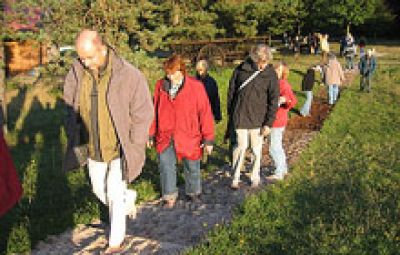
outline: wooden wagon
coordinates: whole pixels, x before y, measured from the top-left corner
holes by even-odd
[[[263,43],[268,45],[270,41],[270,36],[256,36],[258,37],[236,38],[226,38],[206,40],[184,41],[169,44],[173,52],[181,55],[192,63],[202,59],[208,60],[211,66],[223,66],[228,63],[231,63],[236,60],[243,60],[253,45]]]

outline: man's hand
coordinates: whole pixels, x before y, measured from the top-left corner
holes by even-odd
[[[271,131],[270,129],[271,128],[267,126],[263,126],[260,131],[260,135],[264,136],[265,137],[269,135]]]
[[[146,146],[147,144],[147,148],[152,148],[154,145],[154,140],[150,139],[148,140]]]
[[[286,98],[284,96],[280,96],[279,99],[278,104],[281,105],[286,103]]]
[[[204,151],[207,155],[211,155],[213,149],[213,145],[205,145],[204,147]]]

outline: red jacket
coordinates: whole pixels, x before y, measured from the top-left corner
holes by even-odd
[[[210,104],[205,90],[203,84],[192,77],[185,76],[184,83],[176,95],[175,99],[171,99],[168,92],[170,85],[166,80],[162,79],[156,83],[154,95],[155,117],[149,131],[150,137],[155,139],[156,149],[158,153],[163,152],[170,144],[172,138],[176,153],[178,159],[185,158],[191,160],[197,160],[201,158],[202,151],[201,144],[212,144],[214,140],[214,122]]]
[[[15,168],[10,154],[4,139],[1,130],[0,133],[0,217],[15,205],[14,204],[18,202],[22,194],[22,187],[17,175],[16,169]]]
[[[286,103],[282,104],[278,109],[276,113],[276,117],[272,127],[284,127],[287,125],[288,119],[288,111],[296,105],[297,101],[297,99],[294,94],[288,81],[286,80],[281,79],[280,81],[279,79],[280,93],[281,98],[282,96],[286,98]]]

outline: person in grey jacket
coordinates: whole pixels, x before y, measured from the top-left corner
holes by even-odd
[[[269,64],[272,59],[272,54],[269,47],[263,44],[252,47],[249,57],[237,67],[236,67],[230,80],[227,104],[229,117],[232,121],[232,126],[235,131],[237,142],[234,146],[232,163],[233,173],[233,180],[231,186],[234,190],[239,187],[240,175],[240,170],[244,162],[245,153],[248,147],[248,140],[255,157],[251,177],[252,187],[257,187],[260,182],[260,166],[263,138],[269,134],[272,124],[275,119],[275,115],[278,108],[279,92],[279,88],[277,75],[273,67]]]
[[[148,137],[148,132],[154,113],[152,101],[145,77],[140,71],[118,56],[116,52],[104,42],[97,31],[89,30],[83,30],[78,35],[76,41],[76,48],[79,58],[74,63],[65,79],[64,90],[64,100],[67,107],[68,115],[66,122],[66,131],[68,139],[67,150],[64,162],[64,167],[71,161],[75,160],[75,148],[82,143],[87,143],[87,157],[83,158],[87,163],[93,191],[100,200],[109,207],[110,224],[111,226],[108,245],[106,253],[122,252],[126,226],[126,216],[135,213],[136,192],[127,188],[127,184],[137,178],[141,171],[145,160],[145,150]]]

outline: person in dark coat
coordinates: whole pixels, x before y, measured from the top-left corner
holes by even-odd
[[[370,92],[371,88],[371,78],[374,73],[376,69],[376,59],[374,55],[373,56],[374,50],[369,49],[365,55],[361,58],[359,63],[360,79],[360,90]]]
[[[219,123],[222,119],[220,107],[220,100],[217,83],[214,78],[209,75],[208,72],[208,64],[206,60],[200,60],[196,65],[196,79],[197,79],[202,82],[205,88],[211,107],[214,119],[216,123]]]
[[[309,116],[310,114],[311,107],[313,98],[313,88],[315,81],[315,71],[321,67],[317,66],[311,66],[307,71],[303,78],[301,87],[303,92],[306,94],[306,100],[304,104],[300,110],[300,114],[303,116]]]
[[[229,118],[231,118],[237,138],[237,142],[234,147],[233,152],[233,180],[230,188],[236,189],[239,187],[240,175],[240,171],[244,162],[245,153],[248,147],[248,140],[255,157],[251,177],[252,187],[257,187],[260,182],[260,166],[263,138],[268,135],[272,126],[278,106],[279,94],[278,78],[274,68],[269,64],[272,59],[272,54],[269,47],[261,43],[250,50],[250,56],[235,69],[231,78],[228,93],[227,105]]]

